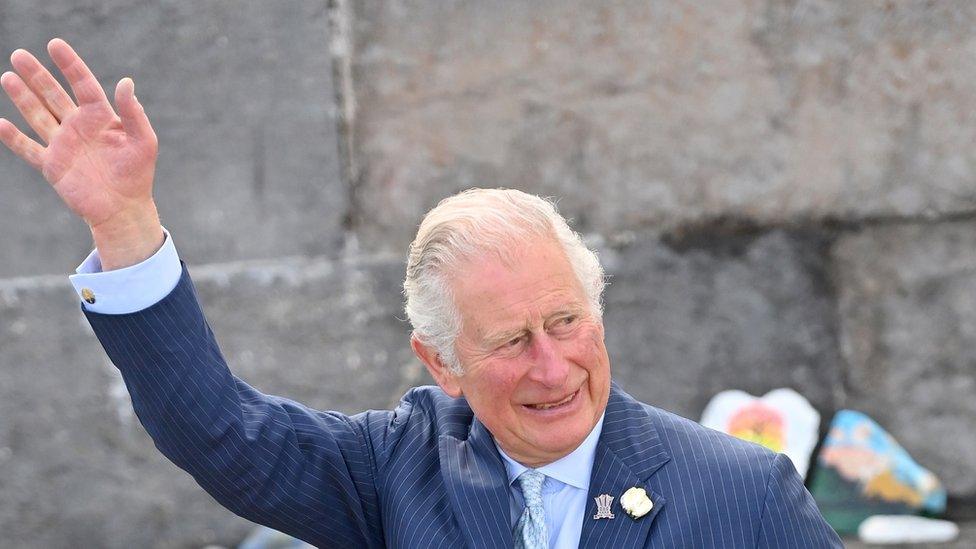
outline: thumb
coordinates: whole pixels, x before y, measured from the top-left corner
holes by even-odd
[[[130,77],[125,77],[117,84],[115,92],[115,102],[124,130],[130,137],[140,141],[155,141],[156,137],[154,132],[142,106],[134,95],[134,82]]]

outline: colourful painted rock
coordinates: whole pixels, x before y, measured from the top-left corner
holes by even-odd
[[[920,515],[937,516],[945,511],[946,491],[934,474],[918,465],[901,446],[881,426],[864,414],[850,410],[841,410],[835,416],[820,451],[810,486],[810,490],[828,523],[841,534],[853,534],[864,520],[873,515]]]
[[[314,546],[308,544],[302,541],[280,532],[264,526],[256,526],[250,533],[245,540],[238,545],[236,549],[315,549]]]
[[[704,410],[701,421],[702,425],[764,446],[774,451],[787,454],[802,477],[806,475],[811,454],[817,443],[820,415],[801,394],[787,388],[775,389],[760,398],[738,390],[724,391],[715,395]]]

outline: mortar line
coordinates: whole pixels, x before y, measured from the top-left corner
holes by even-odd
[[[935,214],[924,213],[907,215],[893,214],[866,215],[859,217],[840,218],[830,215],[801,217],[783,220],[759,220],[732,214],[720,215],[657,226],[647,225],[625,228],[610,231],[604,236],[609,240],[614,240],[616,236],[645,231],[656,234],[661,238],[676,237],[680,240],[682,235],[693,234],[697,235],[713,231],[719,236],[733,236],[739,234],[757,234],[777,230],[793,231],[808,230],[832,231],[840,233],[855,232],[864,228],[909,226],[907,225],[934,226],[945,223],[976,221],[976,210],[962,210],[958,211]]]
[[[343,217],[343,223],[347,229],[352,225],[356,209],[356,194],[359,177],[359,167],[355,153],[355,127],[357,111],[357,105],[353,83],[352,60],[354,45],[352,23],[352,9],[348,0],[328,0],[330,46],[334,92],[337,109],[338,150],[341,176],[347,195],[346,213]]]
[[[284,272],[296,268],[305,270],[317,266],[332,268],[343,266],[369,266],[387,263],[401,263],[404,258],[397,254],[385,253],[337,257],[323,256],[284,256],[262,259],[252,259],[205,263],[192,263],[188,266],[197,282],[252,272],[269,272],[279,271]],[[47,289],[70,288],[69,271],[62,274],[51,274],[33,275],[5,278],[0,278],[0,290]]]

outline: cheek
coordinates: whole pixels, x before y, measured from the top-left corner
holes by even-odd
[[[509,400],[517,385],[519,378],[518,369],[515,365],[507,364],[503,360],[479,369],[478,374],[471,384],[471,388],[476,394],[468,396],[470,400],[472,396],[490,406],[502,405]]]
[[[571,344],[568,348],[572,355],[579,360],[582,365],[588,369],[592,369],[606,361],[606,353],[604,345],[603,332],[599,324],[591,324],[581,327],[579,334],[573,339]]]

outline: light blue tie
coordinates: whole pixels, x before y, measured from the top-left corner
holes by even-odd
[[[546,526],[542,495],[542,486],[545,479],[545,475],[533,469],[528,469],[518,477],[525,503],[525,508],[516,526],[515,533],[515,549],[548,549],[548,534]]]

